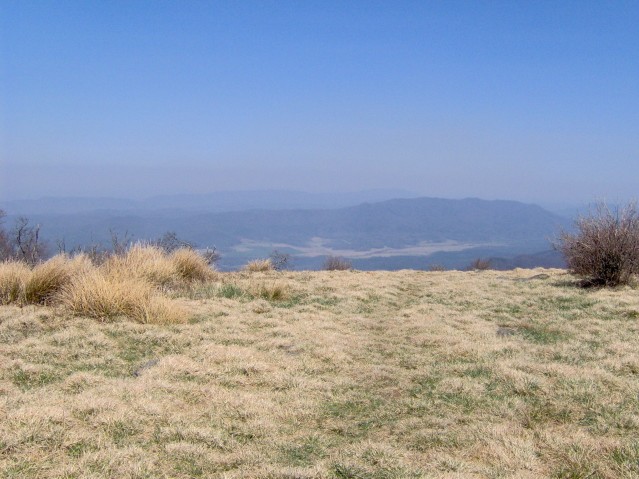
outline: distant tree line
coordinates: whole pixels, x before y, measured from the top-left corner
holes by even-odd
[[[30,265],[34,265],[46,259],[51,254],[51,248],[40,236],[40,225],[33,225],[27,217],[18,217],[12,228],[7,228],[5,224],[6,214],[5,210],[0,210],[0,261],[15,260],[24,262]],[[123,255],[133,243],[133,237],[127,232],[122,234],[110,229],[111,243],[108,247],[100,243],[92,243],[88,245],[76,246],[68,251],[64,239],[58,240],[56,244],[58,253],[74,255],[74,254],[85,253],[95,264],[99,264],[112,255]],[[176,232],[170,231],[154,240],[145,243],[157,247],[168,253],[181,248],[196,249],[194,244],[179,238]],[[215,247],[208,247],[199,251],[209,264],[213,264],[220,260],[220,256]]]

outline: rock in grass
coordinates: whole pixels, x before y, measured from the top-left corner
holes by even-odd
[[[133,372],[133,376],[138,377],[146,370],[149,369],[157,364],[158,364],[159,360],[157,359],[151,359],[140,366]]]
[[[524,278],[518,278],[514,280],[517,282],[525,282],[537,280],[544,280],[550,278],[550,275],[543,273],[542,274],[538,274],[530,277]]]
[[[516,334],[516,330],[512,328],[504,327],[498,327],[497,330],[497,336],[502,337],[507,337],[512,336]]]

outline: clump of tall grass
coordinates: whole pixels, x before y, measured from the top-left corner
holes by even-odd
[[[257,259],[250,261],[244,266],[244,270],[250,272],[263,272],[272,271],[275,269],[272,261],[269,257],[265,259]]]
[[[18,303],[23,304],[61,305],[74,314],[87,316],[103,321],[125,316],[142,323],[169,324],[185,322],[187,315],[176,303],[160,294],[162,289],[196,281],[206,281],[214,278],[215,274],[204,257],[186,247],[168,254],[156,246],[137,244],[122,253],[110,255],[102,264],[96,265],[87,254],[79,254],[72,257],[62,254],[56,256],[41,264],[31,267],[24,262],[15,261],[0,263],[0,304]]]
[[[155,246],[138,243],[133,245],[123,254],[113,255],[106,260],[101,266],[107,276],[116,279],[124,279],[133,277],[147,281],[155,286],[167,286],[175,284],[179,281],[178,275],[174,266],[163,250]]]
[[[31,304],[48,304],[56,302],[56,295],[61,291],[64,286],[70,282],[73,277],[83,273],[93,268],[90,260],[85,255],[80,255],[70,258],[65,255],[60,254],[34,267],[25,283],[23,296],[24,302]]]
[[[174,303],[158,294],[150,283],[140,278],[130,277],[115,277],[98,270],[93,270],[77,276],[62,290],[59,298],[59,302],[75,314],[91,317],[103,321],[111,320],[118,317],[125,316],[141,323],[166,324],[179,323],[186,321],[186,313]]]
[[[5,261],[0,264],[0,304],[3,305],[14,303],[22,303],[24,300],[24,293],[25,285],[31,275],[31,270],[24,262],[18,261]]]
[[[271,301],[282,301],[290,298],[291,294],[290,288],[288,285],[275,282],[269,283],[261,282],[263,283],[255,283],[250,285],[248,289],[249,294],[254,297],[261,298]]]
[[[176,273],[178,278],[187,282],[211,280],[215,278],[215,273],[205,258],[194,249],[186,248],[180,248],[172,252],[169,258]]]
[[[132,245],[125,253],[118,255],[114,255],[105,261],[102,267],[108,276],[119,278],[135,277],[147,281],[155,286],[162,287],[177,286],[185,282],[213,280],[215,274],[205,258],[192,249],[188,248],[180,248],[168,254],[158,246],[139,244]]]

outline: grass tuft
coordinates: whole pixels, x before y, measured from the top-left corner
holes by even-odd
[[[23,302],[25,285],[31,276],[31,270],[25,263],[16,261],[8,261],[0,263],[0,304],[4,305],[14,303],[19,303]]]
[[[250,272],[263,272],[272,271],[275,269],[272,261],[269,257],[265,259],[257,259],[250,261],[244,266],[244,270]]]
[[[174,251],[169,258],[179,278],[187,282],[198,281],[204,282],[215,278],[215,273],[204,257],[191,248],[181,248]]]
[[[265,299],[269,301],[283,301],[289,299],[291,295],[290,286],[276,282],[269,283],[263,282],[262,283],[252,284],[249,289],[249,293],[253,296]]]
[[[88,259],[83,256],[71,259],[64,255],[58,255],[35,267],[25,285],[24,294],[24,299],[26,303],[35,304],[49,304],[55,302],[57,294],[67,285],[74,275],[90,269],[91,265]]]
[[[168,286],[176,284],[179,282],[178,274],[173,264],[167,257],[163,250],[158,247],[137,243],[122,255],[112,255],[102,266],[107,276],[116,279],[123,279],[132,277],[144,280],[155,286]]]
[[[182,323],[186,321],[186,314],[169,300],[157,295],[150,284],[138,278],[115,278],[104,274],[100,271],[91,271],[75,278],[65,287],[60,296],[60,302],[75,314],[91,317],[103,321],[111,320],[121,316],[126,316],[140,323],[148,323],[163,324]]]

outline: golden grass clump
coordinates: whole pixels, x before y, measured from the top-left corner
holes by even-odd
[[[195,250],[188,248],[181,248],[174,251],[169,258],[178,277],[188,282],[195,281],[206,281],[214,278],[215,274],[211,267],[207,262],[202,255],[198,254]]]
[[[291,290],[289,285],[277,282],[267,283],[266,282],[249,285],[249,292],[252,296],[265,299],[271,301],[281,301],[289,299],[291,295]]]
[[[91,271],[74,278],[63,290],[60,296],[61,303],[74,313],[104,321],[121,316],[126,316],[140,323],[168,324],[185,322],[186,318],[185,312],[169,300],[160,296],[155,293],[151,284],[139,278],[114,277],[99,271]]]
[[[24,298],[24,288],[31,275],[31,270],[24,262],[14,261],[7,261],[0,263],[0,304],[4,305],[14,303],[22,302]]]
[[[250,272],[265,272],[274,270],[273,264],[270,258],[264,259],[257,259],[250,261],[245,265],[244,270]]]
[[[157,247],[138,243],[134,245],[123,255],[115,255],[109,258],[102,266],[107,276],[116,279],[125,280],[132,277],[146,280],[155,286],[166,286],[178,282],[178,276],[175,268],[173,262],[169,260],[163,250]]]
[[[83,255],[72,258],[62,254],[60,254],[35,267],[32,271],[24,286],[24,302],[34,304],[47,304],[55,301],[56,294],[75,276],[93,268],[89,259]]]

